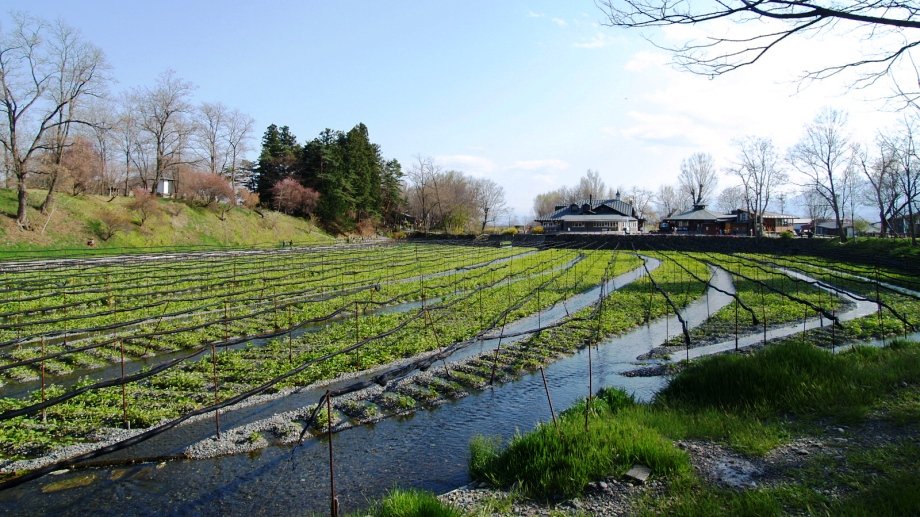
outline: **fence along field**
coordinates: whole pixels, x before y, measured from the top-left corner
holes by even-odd
[[[196,415],[215,412],[215,433],[219,433],[219,409],[254,395],[332,378],[498,332],[510,321],[535,314],[623,272],[641,267],[644,259],[626,250],[600,250],[601,244],[588,241],[578,249],[556,249],[425,244],[140,257],[5,264],[0,287],[0,380],[7,397],[0,401],[0,453],[8,460],[35,457],[66,444],[91,440],[98,428],[149,428],[115,447],[127,445],[164,431]],[[725,334],[733,315],[739,333],[737,305],[745,316],[740,332],[821,313],[832,319],[842,300],[785,273],[794,267],[816,277],[850,281],[846,288],[880,302],[877,319],[829,327],[855,336],[903,332],[917,324],[916,297],[895,287],[913,285],[896,271],[876,269],[874,284],[867,270],[827,262],[811,270],[799,263],[781,264],[782,257],[684,253],[660,249],[642,253],[663,260],[663,267],[618,291],[603,293],[595,309],[570,316],[571,333],[560,327],[524,342],[534,346],[552,337],[555,350],[568,350],[676,311],[704,295],[712,266],[731,272],[738,290],[733,304],[712,315],[711,324],[683,335],[684,346]],[[61,462],[6,481],[7,487],[66,464]],[[540,355],[528,361],[509,356],[518,369],[539,367]],[[467,383],[480,384],[485,372],[467,373]]]

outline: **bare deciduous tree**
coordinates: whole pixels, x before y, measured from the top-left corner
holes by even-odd
[[[654,199],[658,209],[658,214],[660,218],[669,217],[679,210],[686,207],[677,191],[670,185],[663,185],[659,187]]]
[[[479,213],[479,217],[481,221],[480,232],[484,232],[487,224],[494,222],[506,209],[505,197],[503,188],[492,180],[485,178],[474,180],[474,199],[476,208]]]
[[[634,186],[627,190],[625,196],[625,201],[631,204],[638,214],[643,218],[648,218],[651,214],[651,207],[652,203],[655,198],[655,194],[653,191]]]
[[[844,203],[844,196],[842,180],[853,162],[851,158],[851,144],[846,132],[846,116],[843,112],[831,109],[823,109],[811,124],[806,125],[804,136],[789,150],[789,161],[805,178],[804,188],[813,190],[823,201],[834,216],[841,242],[845,242],[847,238],[842,216]]]
[[[186,151],[190,130],[187,118],[191,110],[189,97],[194,88],[192,84],[179,78],[173,70],[167,70],[158,77],[155,85],[151,88],[142,88],[135,91],[134,98],[138,127],[141,133],[148,137],[153,148],[153,173],[151,191],[155,191],[157,184],[167,170],[192,161],[187,158],[183,161],[182,154]]]
[[[552,191],[537,195],[534,201],[534,212],[537,217],[547,216],[554,211],[555,207],[575,203],[586,202],[590,199],[601,200],[608,194],[608,190],[598,171],[588,169],[585,175],[580,178],[578,184],[573,187],[564,186]]]
[[[504,210],[503,189],[489,180],[479,180],[469,177],[458,171],[443,171],[432,159],[419,156],[406,173],[407,183],[403,186],[409,212],[415,217],[418,224],[426,231],[435,229],[472,232],[483,227],[483,221],[487,223]]]
[[[903,201],[902,206],[899,210],[901,218],[907,221],[907,231],[911,238],[912,244],[916,246],[917,206],[920,201],[920,151],[920,128],[917,127],[918,121],[917,117],[905,117],[899,134],[893,138],[887,139],[886,145],[894,155],[896,159],[896,166],[894,170],[895,185]]]
[[[800,201],[805,210],[807,217],[812,220],[812,224],[817,224],[820,220],[827,219],[831,212],[827,203],[814,189],[809,186],[803,189],[800,195]]]
[[[406,186],[407,190],[406,195],[411,210],[419,223],[426,231],[430,231],[432,214],[434,202],[432,190],[435,176],[441,172],[439,168],[430,157],[423,157],[419,155],[407,173],[408,182]]]
[[[242,157],[250,149],[249,144],[252,138],[252,133],[254,125],[254,118],[237,110],[232,110],[227,117],[224,136],[227,147],[227,159],[224,171],[232,187],[235,191],[242,183],[246,183],[247,178],[242,177],[245,167],[241,167]]]
[[[97,98],[85,106],[83,110],[85,114],[81,116],[91,123],[83,133],[94,142],[94,149],[98,156],[101,180],[97,194],[113,195],[115,188],[115,181],[111,174],[111,159],[117,145],[116,136],[117,115],[111,98]]]
[[[137,188],[133,190],[134,198],[129,207],[129,208],[137,213],[139,218],[140,225],[142,228],[147,220],[160,212],[160,205],[155,195],[143,188]]]
[[[689,203],[693,205],[705,204],[714,192],[718,181],[717,175],[712,156],[707,153],[696,153],[681,162],[681,171],[678,178],[679,182],[680,194],[688,199]]]
[[[738,150],[737,161],[730,170],[741,182],[744,202],[747,210],[752,216],[756,235],[763,236],[763,214],[769,205],[771,196],[779,186],[788,181],[788,176],[782,168],[781,159],[771,139],[759,137],[747,137],[737,142]]]
[[[881,237],[886,237],[890,230],[890,220],[896,213],[899,203],[900,194],[896,183],[897,160],[895,151],[885,144],[884,140],[880,140],[877,155],[871,157],[865,148],[858,148],[855,154],[856,164],[867,179],[864,199],[871,204],[878,210]]]
[[[728,213],[741,207],[745,206],[745,193],[743,185],[733,185],[723,189],[719,195],[717,201],[717,208],[724,213]]]
[[[132,108],[133,104],[132,99],[124,97],[121,103],[121,111],[117,113],[113,129],[115,146],[122,160],[123,170],[123,195],[128,196],[131,181],[132,169],[138,161],[137,153],[142,151],[145,147],[140,143],[142,138],[138,124],[138,120]],[[143,172],[138,171],[141,178],[146,177]],[[147,188],[146,181],[142,181],[142,187]]]
[[[41,20],[15,13],[10,31],[0,33],[0,111],[5,129],[0,134],[0,144],[9,152],[10,166],[17,183],[17,221],[21,227],[27,228],[27,198],[26,181],[30,173],[30,162],[38,152],[62,147],[51,133],[69,127],[74,121],[74,107],[82,98],[98,94],[104,85],[105,60],[101,51],[80,38],[78,34],[61,23],[50,25]]]
[[[53,57],[55,78],[49,91],[53,103],[62,107],[57,111],[55,124],[48,133],[49,161],[52,165],[48,170],[49,178],[47,195],[40,208],[42,214],[47,214],[54,202],[55,189],[62,169],[62,160],[65,148],[69,143],[71,126],[77,123],[92,124],[88,119],[79,119],[76,115],[80,107],[78,102],[87,97],[102,95],[101,89],[105,83],[104,73],[107,67],[102,51],[93,45],[83,40],[77,30],[57,21],[52,27],[49,43]]]
[[[76,196],[85,192],[96,192],[103,180],[101,162],[92,141],[82,136],[76,136],[63,152],[60,159],[60,165],[63,183],[67,184],[72,194]]]
[[[224,136],[228,113],[228,108],[222,103],[203,102],[197,109],[195,113],[196,117],[194,123],[196,149],[205,165],[208,173],[219,174],[224,168],[227,155]]]
[[[600,177],[600,173],[595,170],[588,169],[585,176],[581,177],[578,184],[570,193],[570,198],[566,201],[575,202],[592,199],[598,200],[603,198],[607,190],[605,183]]]
[[[555,190],[537,195],[534,200],[534,215],[538,218],[547,216],[551,214],[555,211],[555,207],[564,205],[571,196],[568,192],[569,189],[565,186]]]

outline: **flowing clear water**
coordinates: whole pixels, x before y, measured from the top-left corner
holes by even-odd
[[[326,513],[329,502],[328,441],[311,439],[301,447],[270,447],[255,454],[228,456],[203,460],[183,460],[94,469],[89,468],[40,479],[0,493],[0,512],[22,514],[160,515],[164,513],[207,515],[299,515],[311,512]],[[507,439],[519,431],[523,432],[551,418],[540,374],[536,373],[406,417],[388,419],[375,424],[351,428],[333,435],[336,470],[336,489],[342,510],[354,511],[385,494],[392,487],[416,487],[442,493],[467,483],[468,442],[476,434],[497,435]],[[639,400],[648,400],[668,382],[664,377],[626,377],[621,374],[645,364],[635,359],[677,332],[680,324],[673,315],[608,340],[592,351],[586,349],[551,364],[544,369],[555,408],[566,408],[588,394],[588,354],[592,353],[593,387],[616,386],[634,394]],[[174,455],[211,422],[201,422],[176,429],[144,444],[143,448]],[[687,307],[681,314],[691,327],[703,323],[709,314],[730,303],[731,298],[710,288],[708,295]],[[280,410],[274,404],[223,414],[222,423],[228,427]],[[713,284],[732,293],[731,277],[722,270],[713,270]],[[86,486],[55,491],[63,480]]]

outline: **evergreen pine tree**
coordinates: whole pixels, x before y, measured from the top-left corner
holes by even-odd
[[[271,188],[279,181],[285,178],[299,176],[301,148],[288,126],[279,127],[273,124],[267,128],[262,140],[262,148],[255,171],[257,191],[263,203],[269,204],[271,200]]]

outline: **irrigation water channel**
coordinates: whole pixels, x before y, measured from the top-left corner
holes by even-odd
[[[79,469],[55,476],[51,475],[0,493],[0,513],[31,514],[157,515],[164,514],[228,515],[289,515],[328,511],[329,497],[328,445],[326,440],[312,439],[297,447],[270,447],[253,453],[194,460],[149,461],[125,466]],[[467,464],[469,439],[477,434],[496,435],[506,439],[551,418],[540,374],[530,373],[510,382],[404,417],[389,418],[374,424],[351,427],[333,435],[336,471],[336,489],[342,510],[355,511],[395,487],[416,487],[441,493],[469,483]],[[661,318],[623,335],[609,338],[591,351],[595,389],[605,385],[623,388],[641,400],[648,400],[667,383],[666,377],[626,377],[623,373],[649,363],[638,363],[636,358],[679,331],[677,317]],[[545,373],[555,408],[565,408],[587,395],[588,350],[583,350],[547,365]],[[187,445],[214,431],[212,422],[204,421],[182,426],[132,448],[102,458],[111,464],[121,459],[178,456]],[[321,391],[307,391],[272,402],[222,414],[222,425],[228,428],[317,401]],[[710,288],[708,294],[680,311],[690,327],[700,325],[712,313],[731,302],[731,297]],[[542,313],[544,324],[597,300],[599,286]],[[876,311],[875,303],[858,301],[837,317],[846,320]],[[728,292],[734,291],[729,273],[713,268],[712,284]],[[767,340],[803,329],[800,322],[767,330]],[[642,275],[638,270],[613,280],[607,288],[623,286]],[[72,480],[74,489],[48,491],[49,484]],[[507,327],[505,331],[533,328],[533,322],[525,319]],[[733,341],[704,347],[709,353],[734,347]],[[468,348],[459,355],[483,352],[491,345],[485,344]],[[695,357],[703,347],[690,350]],[[649,268],[658,267],[650,259]]]

